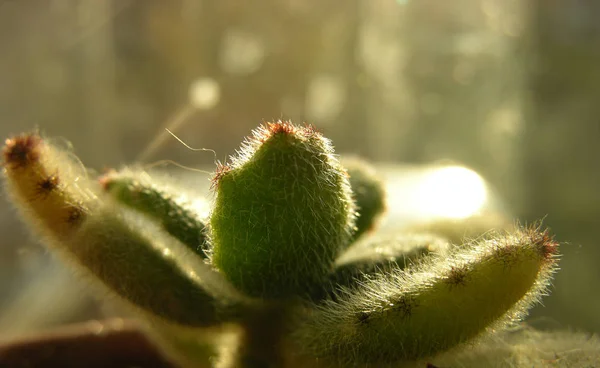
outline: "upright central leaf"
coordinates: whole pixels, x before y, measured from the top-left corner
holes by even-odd
[[[330,142],[310,127],[296,127],[287,121],[268,124],[253,132],[231,164],[220,169],[215,176],[216,202],[210,220],[210,230],[213,247],[212,262],[236,286],[250,295],[271,298],[281,298],[303,293],[316,283],[321,282],[331,270],[338,253],[347,243],[354,224],[354,212],[350,189],[346,174],[335,157]]]

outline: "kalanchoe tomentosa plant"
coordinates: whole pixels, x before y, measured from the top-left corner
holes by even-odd
[[[311,127],[300,127],[285,121],[261,125],[227,164],[218,166],[212,180],[214,200],[206,218],[198,210],[193,199],[164,178],[154,178],[142,170],[126,169],[93,180],[70,155],[35,133],[7,139],[3,152],[6,187],[26,221],[45,239],[48,246],[136,309],[148,323],[150,333],[181,366],[199,366],[206,357],[206,331],[218,336],[217,326],[237,326],[237,339],[215,348],[218,359],[210,360],[218,367],[401,367],[408,364],[434,365],[438,354],[467,345],[471,341],[520,319],[546,290],[557,263],[557,243],[540,226],[522,227],[507,233],[495,232],[460,245],[452,245],[437,235],[408,233],[376,238],[371,230],[385,206],[382,185],[366,164],[353,160],[340,164],[329,141]]]

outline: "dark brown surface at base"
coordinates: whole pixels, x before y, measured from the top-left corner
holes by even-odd
[[[64,327],[53,331],[19,339],[14,341],[0,343],[0,368],[17,368],[58,367],[69,368],[73,367],[102,368],[110,367],[121,368],[129,367],[144,368],[148,367],[165,368],[176,368],[146,337],[137,327],[135,323],[119,319],[103,321],[95,321]]]

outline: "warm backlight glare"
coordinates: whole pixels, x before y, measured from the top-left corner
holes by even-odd
[[[480,210],[485,203],[487,196],[487,189],[484,180],[475,172],[464,167],[456,166],[447,166],[433,170],[425,176],[417,194],[418,201],[422,207],[421,210],[429,214],[434,217],[463,218],[473,215]]]

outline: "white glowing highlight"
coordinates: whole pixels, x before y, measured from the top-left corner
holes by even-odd
[[[422,211],[427,213],[434,217],[463,218],[476,214],[482,208],[486,201],[488,195],[485,181],[475,172],[464,167],[456,166],[448,166],[433,170],[426,175],[416,195]]]
[[[202,78],[193,82],[189,90],[189,97],[191,105],[198,109],[203,110],[214,108],[218,103],[220,99],[220,86],[214,79],[208,78]]]

